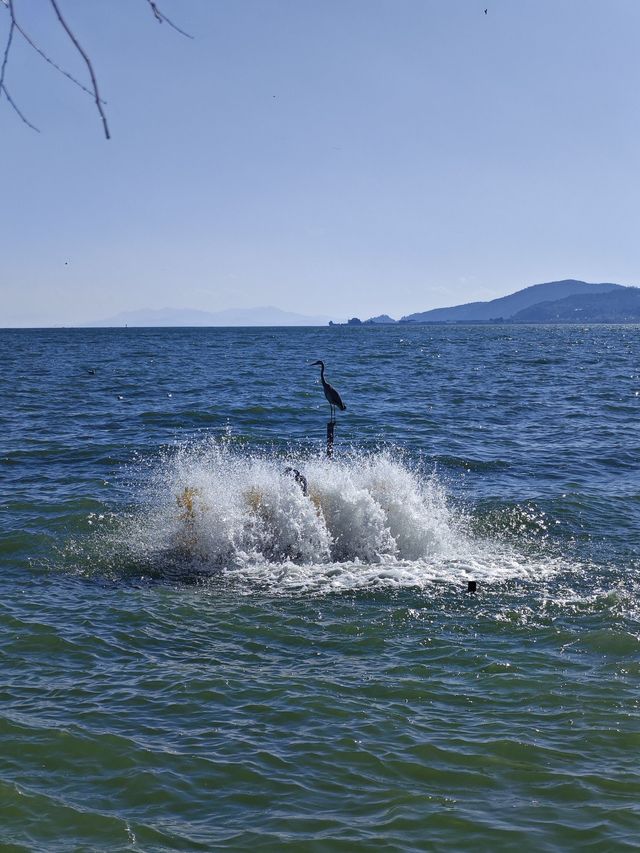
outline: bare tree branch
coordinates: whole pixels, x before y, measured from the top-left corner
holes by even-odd
[[[31,48],[39,54],[47,63],[93,98],[102,121],[105,137],[110,140],[110,132],[106,116],[102,105],[107,103],[101,98],[96,77],[91,60],[65,19],[56,0],[48,0],[61,26],[76,50],[82,58],[87,68],[91,81],[91,88],[88,88],[71,74],[57,64],[29,35],[16,20],[14,5],[15,0],[0,0],[0,6],[5,8],[9,11],[10,19],[8,35],[0,68],[0,99],[3,93],[12,107],[23,122],[35,131],[40,132],[23,114],[10,94],[4,82],[13,40],[14,32],[18,32]],[[181,29],[160,10],[155,0],[146,0],[156,20],[160,23],[166,22],[173,30],[190,39],[194,37]]]
[[[49,64],[86,93],[93,97],[93,93],[71,74],[61,67],[44,52],[33,40],[17,21],[13,4],[13,0],[2,0],[9,7],[12,19],[16,29],[28,44]],[[103,99],[101,103],[106,103]]]
[[[6,98],[9,103],[23,122],[31,129],[39,133],[40,133],[40,130],[28,120],[20,110],[11,96],[4,83],[3,82],[1,89],[3,91]]]
[[[0,71],[0,89],[2,89],[4,85],[4,81],[5,73],[11,47],[13,35],[15,27],[15,23],[12,18],[10,25],[9,31],[4,53],[2,65]]]
[[[11,19],[7,41],[5,47],[2,64],[0,71],[0,97],[3,91],[9,103],[24,123],[37,132],[41,131],[30,122],[29,122],[20,110],[7,89],[4,81],[14,32],[16,28],[16,24],[13,17],[12,0],[3,0],[4,4],[10,9],[11,15]]]
[[[172,28],[182,35],[190,39],[194,39],[194,37],[181,29],[159,10],[158,6],[154,0],[146,0],[152,11],[154,16],[159,23],[165,22]]]
[[[103,124],[104,132],[107,139],[110,139],[110,134],[106,117],[102,107],[102,102],[99,93],[98,86],[94,70],[91,61],[62,15],[58,6],[56,0],[48,0],[54,10],[59,21],[71,41],[84,60],[90,74],[93,90],[94,99]]]

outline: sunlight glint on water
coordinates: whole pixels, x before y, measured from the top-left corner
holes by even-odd
[[[90,851],[261,850],[635,850],[640,836],[638,755],[640,654],[639,331],[633,327],[389,327],[385,328],[0,331],[0,642],[1,672],[0,848],[46,852]],[[333,462],[323,455],[328,408],[309,362],[321,357],[349,408],[339,413]],[[309,496],[286,468],[296,468],[308,481]]]

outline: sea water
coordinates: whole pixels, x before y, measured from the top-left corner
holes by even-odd
[[[120,850],[633,850],[640,836],[640,605],[640,327],[407,326],[376,328],[230,329],[9,330],[0,332],[0,835],[2,850]],[[348,407],[337,419],[333,459],[325,455],[327,405],[312,362],[320,357]]]

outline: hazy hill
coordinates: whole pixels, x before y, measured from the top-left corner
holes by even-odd
[[[394,324],[396,321],[387,314],[383,314],[367,319],[364,324]]]
[[[543,302],[516,313],[512,318],[513,322],[536,323],[640,323],[640,288],[626,287],[603,293],[571,296],[560,300]]]
[[[190,309],[176,309],[172,308],[156,309],[144,309],[119,313],[103,320],[86,323],[91,327],[121,327],[126,325],[131,327],[188,326],[314,326],[326,325],[330,318],[323,316],[306,316],[269,306],[249,309],[229,309],[218,312],[209,312]]]
[[[530,286],[507,296],[484,302],[477,302],[446,308],[440,308],[412,314],[402,318],[400,322],[418,323],[439,322],[486,322],[500,318],[507,320],[512,319],[514,315],[538,303],[555,301],[576,295],[605,293],[616,289],[625,290],[623,286],[611,283],[592,284],[576,280],[564,280],[555,282],[544,283]]]

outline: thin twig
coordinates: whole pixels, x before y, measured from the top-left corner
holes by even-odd
[[[10,10],[11,16],[11,20],[1,68],[0,69],[0,97],[3,91],[9,103],[24,123],[36,132],[40,132],[38,128],[33,125],[24,115],[20,110],[7,89],[4,81],[8,61],[12,43],[13,35],[16,25],[13,15],[13,10],[11,4],[12,0],[5,0],[5,4]]]
[[[87,88],[81,82],[51,59],[31,38],[15,19],[14,0],[0,0],[0,4],[9,10],[11,20],[0,72],[0,98],[3,92],[9,103],[23,122],[29,127],[37,132],[41,131],[29,121],[20,110],[7,89],[4,81],[15,29],[24,39],[45,61],[93,98],[102,121],[105,137],[110,140],[110,133],[106,116],[102,106],[105,102],[100,96],[97,79],[90,59],[63,16],[56,0],[48,0],[59,22],[70,40],[84,61],[91,79],[92,89]],[[186,38],[193,39],[194,37],[180,28],[159,9],[156,0],[146,0],[156,20],[160,23],[165,23]]]
[[[7,100],[12,107],[20,118],[28,127],[37,132],[40,133],[40,130],[28,120],[20,110],[9,93],[7,89],[5,84],[3,83],[0,91],[3,91]]]
[[[0,71],[0,89],[2,89],[4,85],[5,72],[8,60],[12,42],[13,34],[15,27],[15,23],[12,18],[10,25],[9,31],[4,53],[2,65]]]
[[[50,65],[89,95],[93,97],[93,93],[71,74],[61,67],[44,52],[33,40],[17,21],[15,17],[15,13],[13,5],[13,0],[3,0],[10,10],[11,16],[16,29],[28,44]],[[103,99],[101,103],[106,103]]]
[[[101,117],[106,138],[110,140],[110,135],[107,120],[104,112],[102,108],[102,101],[99,94],[97,81],[91,61],[62,15],[58,6],[56,0],[49,0],[50,3],[56,14],[60,23],[77,50],[84,60],[90,74],[93,90],[93,94],[97,109]]]
[[[167,17],[164,13],[160,11],[155,1],[153,0],[146,0],[152,11],[154,16],[159,23],[165,22],[172,28],[182,35],[190,39],[194,39],[194,37],[180,28]]]

